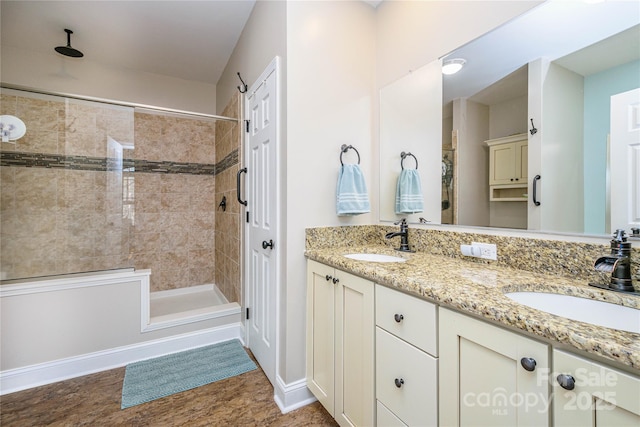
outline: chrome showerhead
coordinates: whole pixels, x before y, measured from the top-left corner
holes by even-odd
[[[67,33],[67,46],[59,46],[55,48],[55,51],[63,55],[76,58],[79,58],[85,56],[82,52],[76,49],[71,47],[70,39],[72,33],[74,32],[68,29],[63,30]]]

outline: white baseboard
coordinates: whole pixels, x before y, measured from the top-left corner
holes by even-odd
[[[275,394],[273,398],[283,414],[294,410],[312,403],[317,400],[306,385],[306,379],[302,379],[288,384],[285,384],[279,376],[276,376],[276,385],[274,389]]]
[[[133,362],[199,347],[233,339],[238,339],[244,344],[244,326],[239,322],[218,327],[136,344],[87,354],[0,372],[0,395],[11,393],[43,385],[124,366]]]

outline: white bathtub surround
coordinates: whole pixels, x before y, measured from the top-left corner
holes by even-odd
[[[240,305],[236,302],[229,303],[217,286],[209,284],[156,292],[149,292],[143,295],[141,307],[142,332],[146,332],[211,319],[240,314]]]
[[[150,318],[149,270],[74,275],[60,278],[25,282],[0,286],[0,310],[2,330],[2,343],[0,358],[0,395],[125,365],[131,362],[210,344],[234,338],[242,339],[244,333],[238,304],[225,304],[207,313],[188,311],[187,321],[180,321],[177,313]],[[141,332],[141,319],[146,319],[143,325],[151,328]],[[202,292],[214,293],[210,287]]]

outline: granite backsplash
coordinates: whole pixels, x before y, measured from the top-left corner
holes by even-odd
[[[490,264],[538,273],[581,279],[590,283],[607,284],[610,275],[594,271],[594,263],[597,258],[610,252],[609,244],[580,243],[556,240],[494,235],[433,229],[411,228],[409,232],[409,243],[413,250],[430,254],[463,259],[469,262]],[[384,239],[385,233],[399,230],[397,226],[375,225],[357,225],[355,226],[319,227],[306,229],[305,249],[320,249],[334,247],[363,246],[367,245],[397,247],[400,239]],[[473,242],[497,244],[498,257],[496,261],[463,256],[460,251],[460,244],[469,244]],[[640,248],[632,248],[632,264],[633,284],[636,290],[640,290]]]

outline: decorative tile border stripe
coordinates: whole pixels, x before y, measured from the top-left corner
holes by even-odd
[[[0,152],[0,167],[29,167],[63,169],[91,171],[111,171],[120,169],[120,159],[101,157],[79,156],[70,156],[54,154],[17,152]],[[235,149],[217,164],[184,163],[165,161],[155,161],[132,159],[122,159],[122,170],[145,173],[182,174],[207,175],[215,175],[238,163],[238,150]]]

